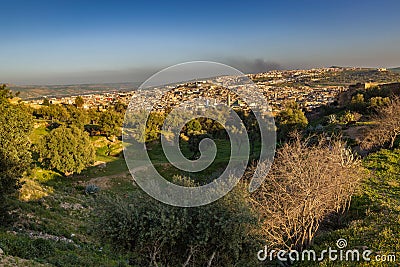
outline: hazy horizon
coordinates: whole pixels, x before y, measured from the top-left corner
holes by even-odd
[[[162,70],[163,69],[155,70],[152,72],[144,73],[144,79],[132,80],[115,80],[115,76],[111,80],[111,81],[103,77],[104,80],[90,81],[86,81],[87,76],[83,77],[83,81],[76,80],[76,82],[67,82],[53,83],[50,81],[42,83],[25,83],[17,82],[13,83],[0,81],[0,85],[4,83],[13,86],[23,87],[24,86],[54,86],[91,85],[102,84],[100,85],[111,84],[137,84],[138,86],[149,78],[156,73]],[[276,70],[280,71],[316,69],[321,68],[337,67],[346,68],[360,68],[371,69],[386,68],[390,70],[392,68],[400,68],[396,66],[386,67],[380,67],[382,66],[375,67],[367,66],[369,67],[359,66],[340,66],[332,65],[330,66],[325,66],[297,68],[276,68],[268,69],[260,71],[244,72],[237,68],[239,70],[245,74],[250,74],[266,72]],[[84,76],[84,73],[79,73],[83,76]]]

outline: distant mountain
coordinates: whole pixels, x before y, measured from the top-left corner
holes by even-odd
[[[392,68],[388,70],[390,70],[394,72],[399,72],[400,74],[400,67],[396,67],[398,68]]]
[[[126,83],[115,83],[93,84],[87,84],[65,85],[28,85],[24,86],[20,85],[9,85],[8,87],[14,92],[20,92],[20,97],[23,99],[29,99],[42,98],[43,96],[52,97],[56,97],[72,95],[80,95],[96,93],[103,93],[115,91],[129,91],[134,90],[138,88],[140,84],[139,82],[128,82]]]

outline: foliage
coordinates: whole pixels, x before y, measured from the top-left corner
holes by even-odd
[[[80,96],[79,96],[75,98],[75,103],[76,107],[80,108],[83,107],[84,103],[85,103],[83,98]]]
[[[70,127],[62,126],[53,130],[47,135],[42,137],[42,138],[37,146],[37,151],[39,155],[39,161],[47,168],[56,170],[67,176],[76,172],[79,173],[85,168],[89,166],[94,162],[95,156],[95,150],[90,141],[88,134],[75,127]]]
[[[100,116],[99,117],[99,125],[101,129],[106,135],[107,137],[111,137],[120,135],[123,122],[123,118],[122,114],[112,110],[107,110],[103,112],[102,112]]]
[[[50,102],[48,98],[46,96],[43,100],[42,105],[45,106],[50,106]]]
[[[331,124],[336,124],[338,121],[336,114],[330,114],[328,117],[328,123]]]
[[[375,111],[378,107],[379,108],[383,106],[386,106],[390,104],[390,98],[388,97],[382,97],[378,96],[376,97],[372,97],[370,100],[370,108],[374,109]]]
[[[0,87],[0,141],[0,222],[6,213],[4,209],[6,204],[5,199],[16,191],[20,186],[19,182],[22,177],[27,174],[31,167],[31,157],[29,136],[32,130],[33,122],[31,116],[25,107],[21,105],[14,105],[9,102],[8,98],[12,97],[11,93],[4,85]]]
[[[50,194],[54,193],[54,190],[50,187],[46,186],[42,186],[39,181],[31,177],[27,177],[22,179],[23,184],[19,191],[19,199],[23,201],[29,201],[42,199],[42,198],[47,196]]]
[[[351,105],[352,109],[358,111],[362,111],[366,108],[366,104],[364,99],[364,95],[360,93],[359,93],[352,97],[351,101]]]
[[[189,150],[194,154],[189,158],[193,160],[198,158],[200,155],[200,143],[203,139],[207,138],[212,139],[212,136],[209,134],[198,134],[192,133],[189,137],[189,138],[188,144]]]
[[[247,188],[243,185],[237,187],[225,197],[207,206],[191,208],[183,208],[170,206],[157,201],[140,191],[126,198],[114,197],[103,197],[99,203],[95,216],[97,220],[96,229],[97,234],[110,241],[118,247],[122,247],[133,252],[137,255],[135,262],[142,266],[221,266],[231,266],[236,263],[242,266],[254,266],[254,253],[259,245],[252,231],[256,225],[256,217],[252,212],[247,200]],[[176,178],[175,182],[193,185],[188,179]]]
[[[349,123],[353,121],[355,121],[355,117],[354,113],[350,112],[352,111],[346,110],[346,112],[340,117],[340,121],[345,124]]]
[[[277,115],[276,120],[278,125],[279,135],[281,139],[285,139],[290,132],[303,129],[307,126],[308,122],[307,118],[306,118],[304,113],[296,102],[289,102],[285,104],[285,108]]]
[[[117,101],[114,105],[114,110],[119,113],[123,114],[125,113],[127,109],[127,105],[119,101]]]
[[[66,108],[69,114],[67,122],[67,125],[74,126],[79,128],[83,130],[85,125],[89,123],[89,117],[88,112],[82,109],[74,107],[75,106],[69,105],[65,107]]]

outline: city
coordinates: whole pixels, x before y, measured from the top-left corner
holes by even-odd
[[[1,1],[0,31],[2,35],[0,42],[0,267],[176,267],[262,267],[375,267],[400,266],[400,33],[400,0],[329,1],[312,0],[304,1],[77,1]]]

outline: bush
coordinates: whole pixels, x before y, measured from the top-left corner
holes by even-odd
[[[1,233],[0,236],[0,246],[4,251],[7,255],[11,255],[16,256],[27,259],[39,259],[43,258],[48,257],[54,254],[55,250],[55,242],[53,241],[42,239],[31,239],[26,236],[15,235],[11,234]]]
[[[95,158],[95,150],[91,142],[87,133],[80,129],[75,127],[68,127],[62,126],[53,130],[47,135],[42,137],[36,148],[39,155],[39,161],[44,166],[50,169],[56,170],[62,173],[66,176],[68,176],[74,173],[79,173],[94,162]]]
[[[350,149],[346,148],[343,142],[338,139],[330,138],[323,136],[316,140],[310,138],[302,141],[298,135],[292,142],[286,144],[279,150],[270,171],[265,167],[266,178],[260,189],[255,192],[252,202],[261,215],[265,239],[271,246],[301,249],[312,244],[315,235],[322,221],[332,214],[339,214],[345,211],[360,179],[366,174],[359,159],[354,156]]]
[[[243,185],[237,187],[225,197],[207,206],[192,208],[183,208],[170,206],[157,201],[140,191],[125,198],[113,196],[102,196],[96,211],[97,220],[95,225],[96,233],[117,246],[130,251],[137,256],[133,259],[135,263],[141,266],[157,265],[168,266],[205,266],[212,263],[212,266],[231,266],[240,262],[239,266],[254,266],[256,258],[255,254],[261,245],[253,230],[257,225],[257,220],[248,203],[247,188]]]
[[[97,186],[92,184],[91,185],[87,185],[85,189],[85,194],[95,194],[99,192],[100,190],[101,189]]]

